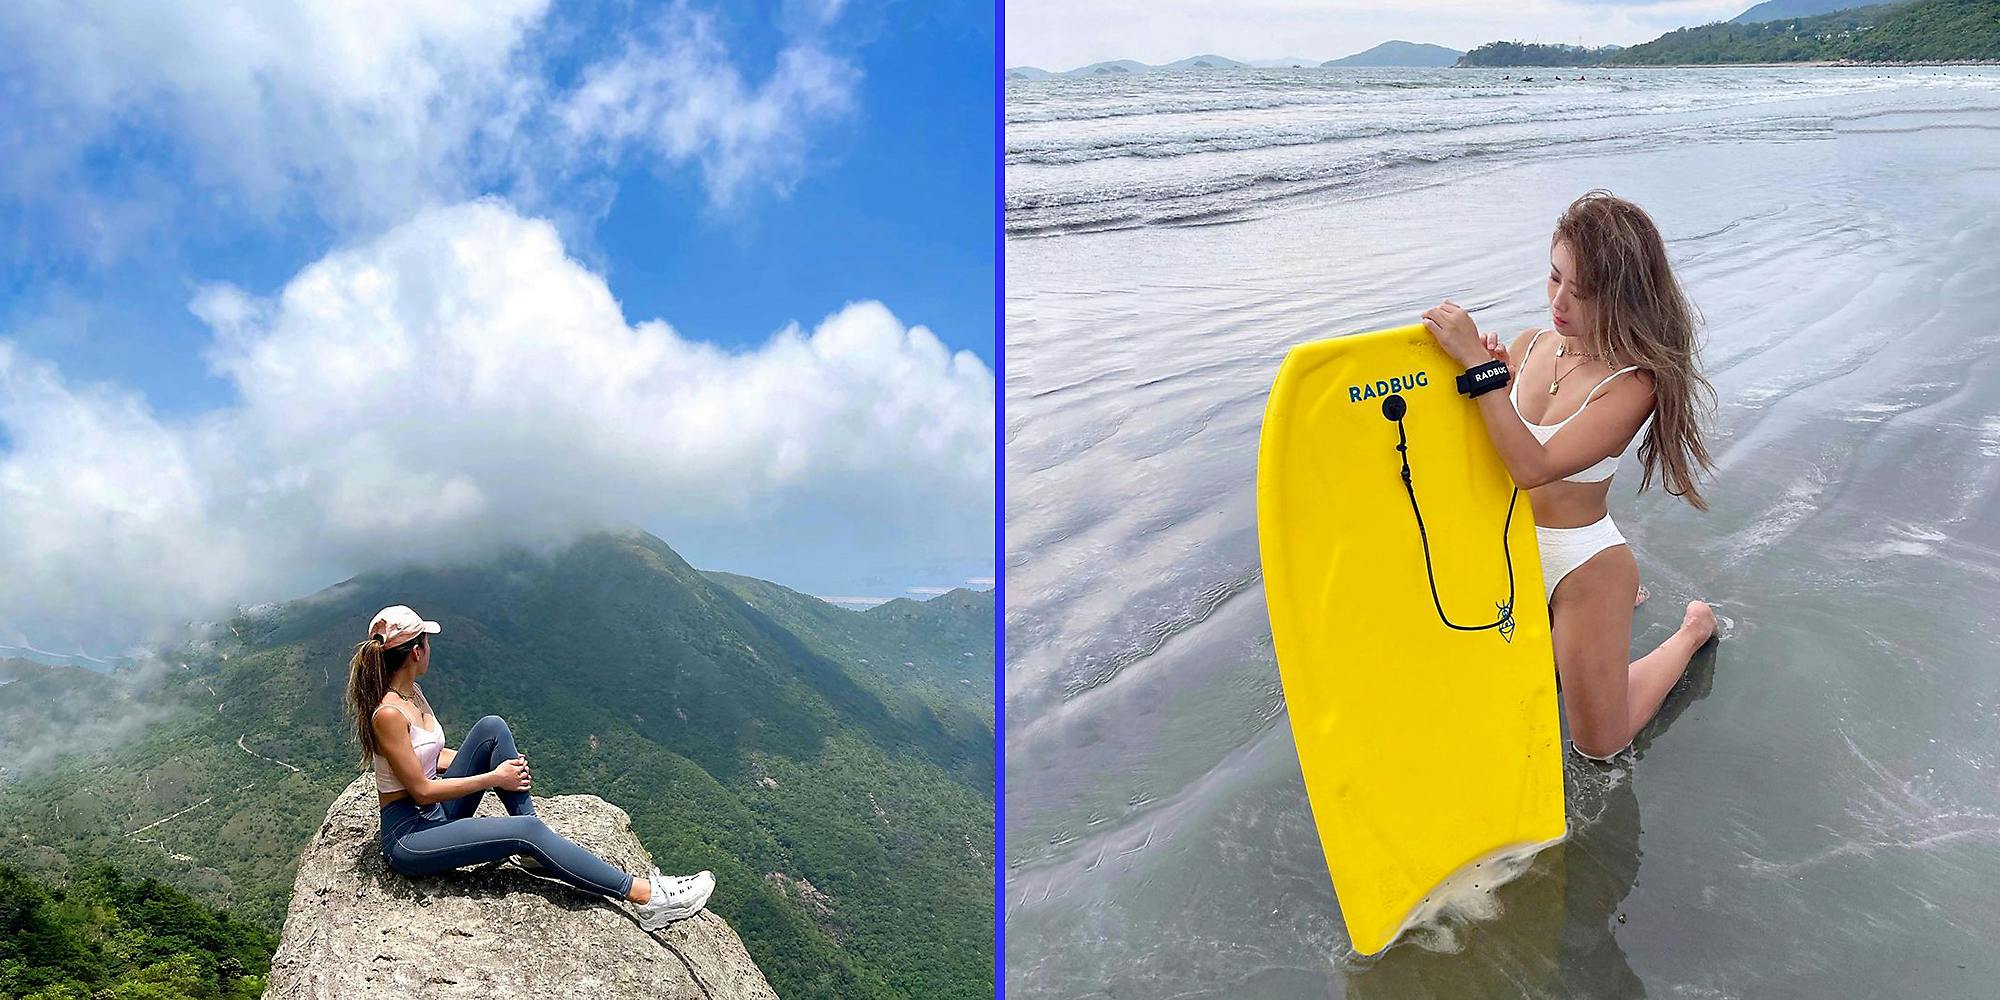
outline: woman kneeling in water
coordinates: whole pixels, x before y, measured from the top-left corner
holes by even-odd
[[[655,871],[642,878],[622,871],[556,833],[535,815],[530,795],[531,776],[525,755],[518,752],[506,721],[488,715],[472,726],[457,753],[443,746],[443,728],[415,681],[429,669],[430,637],[441,628],[400,604],[379,612],[352,659],[347,697],[365,765],[374,764],[380,807],[382,850],[391,868],[405,875],[424,875],[528,854],[548,873],[584,891],[635,902],[641,926],[650,930],[701,911],[715,885],[711,872],[668,878]],[[473,816],[487,789],[494,790],[509,816]]]
[[[1698,369],[1694,311],[1670,270],[1663,239],[1649,217],[1633,203],[1594,190],[1573,202],[1559,220],[1552,238],[1547,293],[1554,330],[1529,329],[1504,346],[1495,334],[1482,333],[1464,309],[1448,301],[1424,313],[1424,323],[1444,350],[1467,368],[1499,360],[1508,365],[1511,387],[1475,397],[1490,438],[1515,483],[1529,493],[1534,513],[1564,708],[1573,745],[1584,756],[1604,760],[1624,749],[1656,712],[1696,651],[1716,633],[1715,613],[1702,601],[1689,602],[1681,628],[1649,654],[1628,663],[1634,606],[1640,601],[1637,564],[1608,513],[1609,482],[1624,451],[1641,435],[1642,492],[1658,473],[1669,492],[1706,511],[1694,479],[1712,465],[1699,423],[1700,408],[1713,409],[1714,390]]]

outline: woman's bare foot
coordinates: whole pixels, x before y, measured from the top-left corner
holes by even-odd
[[[1638,588],[1636,593],[1634,607],[1635,609],[1644,604],[1648,599],[1650,595],[1646,587],[1642,584]]]
[[[1681,631],[1695,639],[1695,645],[1697,649],[1715,636],[1717,629],[1717,619],[1711,607],[1702,601],[1696,600],[1688,603]]]

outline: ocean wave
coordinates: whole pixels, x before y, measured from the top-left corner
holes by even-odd
[[[1683,88],[1684,93],[1636,92],[1608,102],[1595,98],[1560,109],[1519,105],[1443,115],[1389,110],[1390,104],[1336,117],[1271,122],[1250,114],[1242,124],[1153,130],[1039,127],[1009,139],[1005,230],[1010,236],[1029,237],[1156,226],[1228,223],[1254,217],[1276,203],[1314,195],[1348,197],[1402,182],[1440,166],[1500,163],[1507,158],[1546,158],[1597,154],[1676,143],[1813,142],[1833,139],[1846,131],[1902,122],[1896,116],[1920,115],[1923,129],[1991,128],[1975,120],[1997,109],[1966,100],[1962,89],[1939,91],[1930,99],[1899,92],[1891,106],[1868,94],[1836,106],[1773,106],[1803,95],[1835,91],[1851,94],[1873,90],[1877,82],[1865,80],[1839,86],[1791,87],[1778,94]]]

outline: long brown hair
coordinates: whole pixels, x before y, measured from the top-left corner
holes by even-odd
[[[376,746],[371,719],[389,688],[389,678],[401,668],[416,648],[427,644],[427,635],[419,634],[415,640],[393,647],[384,647],[379,637],[373,636],[357,645],[351,663],[346,698],[347,710],[354,720],[356,738],[361,750],[360,768],[366,769],[372,764]]]
[[[1594,302],[1596,323],[1589,335],[1597,352],[1608,352],[1647,373],[1654,379],[1654,412],[1650,428],[1637,453],[1643,468],[1640,492],[1648,488],[1657,472],[1669,494],[1680,497],[1698,510],[1708,510],[1695,479],[1714,467],[1701,424],[1715,409],[1715,390],[1700,370],[1697,328],[1701,318],[1672,273],[1663,239],[1650,217],[1636,205],[1598,188],[1574,200],[1558,220],[1550,246],[1567,242],[1571,251],[1574,283],[1580,295]]]

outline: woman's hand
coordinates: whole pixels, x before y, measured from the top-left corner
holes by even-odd
[[[529,791],[531,783],[529,769],[525,755],[501,763],[489,774],[494,780],[493,786],[496,790],[506,792]]]
[[[1494,335],[1482,335],[1474,321],[1464,309],[1449,300],[1423,313],[1423,323],[1439,345],[1456,361],[1468,368],[1495,359],[1505,360],[1505,348]]]

